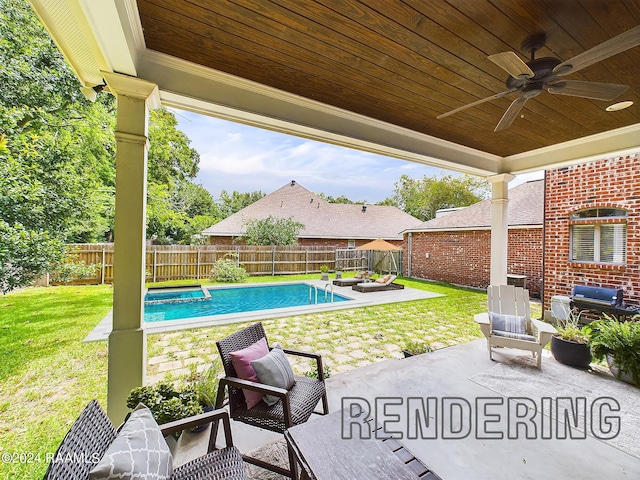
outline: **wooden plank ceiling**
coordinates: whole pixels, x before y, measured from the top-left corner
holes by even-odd
[[[640,122],[640,46],[562,78],[576,80],[626,84],[631,89],[611,102],[544,93],[528,101],[510,129],[494,133],[494,128],[515,96],[496,99],[438,121],[437,115],[505,90],[506,73],[486,58],[491,54],[512,50],[528,61],[520,44],[532,34],[546,33],[547,44],[535,57],[552,56],[564,61],[640,24],[640,0],[392,0],[230,0],[137,0],[147,48],[164,53],[315,100],[503,157]],[[631,108],[613,113],[605,112],[605,106],[624,100],[636,102]]]

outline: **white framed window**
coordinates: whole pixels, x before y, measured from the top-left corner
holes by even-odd
[[[348,240],[348,248],[350,249],[354,249],[355,247],[355,240]]]
[[[626,211],[621,209],[603,208],[596,208],[573,213],[570,217],[572,223],[570,227],[571,243],[570,260],[576,262],[583,262],[609,264],[626,264],[626,240],[627,234]],[[610,223],[614,217],[617,223]]]

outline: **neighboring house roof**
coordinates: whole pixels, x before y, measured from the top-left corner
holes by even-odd
[[[418,219],[395,207],[372,205],[328,203],[315,194],[295,182],[292,182],[277,190],[203,231],[203,235],[214,236],[238,236],[244,233],[246,221],[250,219],[262,219],[272,216],[278,218],[290,218],[304,225],[299,237],[304,238],[376,239],[381,238],[388,240],[402,240],[402,231],[419,223]]]
[[[509,227],[524,226],[542,226],[544,214],[544,180],[536,180],[524,183],[509,190],[508,217],[508,223]],[[482,229],[491,227],[491,200],[487,199],[480,202],[445,215],[414,226],[405,232],[440,231],[462,229]]]

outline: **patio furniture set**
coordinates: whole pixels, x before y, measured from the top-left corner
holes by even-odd
[[[187,479],[247,479],[243,462],[251,463],[293,479],[313,479],[358,478],[436,479],[440,478],[398,440],[385,433],[375,421],[364,416],[358,420],[371,435],[348,439],[342,437],[341,423],[343,412],[329,412],[321,355],[282,348],[278,344],[270,346],[261,323],[257,323],[216,342],[226,374],[220,381],[215,411],[158,426],[148,409],[140,403],[117,431],[96,400],[89,403],[63,440],[48,468],[44,480],[121,478],[127,472],[135,478],[145,478],[148,473],[154,478]],[[476,319],[486,336],[490,355],[492,347],[501,346],[526,349],[537,355],[539,368],[542,350],[551,337],[553,327],[529,318],[527,290],[507,285],[489,288],[489,313],[477,315]],[[246,424],[284,434],[287,443],[289,462],[288,469],[240,453],[233,443],[230,427],[230,418]],[[173,469],[171,451],[164,440],[166,436],[207,423],[212,423],[207,452],[201,457]],[[318,373],[317,378],[295,377],[285,355],[303,356],[314,361]],[[219,421],[223,424],[225,447],[216,446]],[[315,412],[323,417],[308,421]],[[319,403],[322,411],[315,411]],[[298,476],[298,465],[303,468]]]

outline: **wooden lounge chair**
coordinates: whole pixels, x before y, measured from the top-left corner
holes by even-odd
[[[266,341],[266,335],[261,323],[257,323],[216,342],[222,361],[226,376],[220,380],[216,408],[221,408],[224,403],[225,391],[228,391],[228,404],[231,418],[250,425],[280,433],[284,433],[287,428],[306,422],[315,411],[317,405],[321,400],[323,409],[322,415],[328,414],[328,402],[324,380],[324,374],[321,355],[317,354],[287,349],[282,349],[285,354],[305,357],[315,360],[319,378],[295,377],[295,384],[288,390],[253,381],[241,379],[234,368],[231,354],[250,347],[263,339]],[[298,479],[296,458],[289,448],[290,471],[257,459],[243,455],[245,461],[294,479]],[[249,409],[242,389],[278,397],[279,401],[270,406],[262,400]]]
[[[530,318],[529,290],[509,285],[488,286],[488,312],[475,315],[475,320],[480,326],[482,332],[487,339],[487,344],[490,359],[492,360],[492,347],[504,347],[520,349],[531,351],[533,356],[537,358],[537,367],[541,369],[541,352],[557,331],[552,325]]]
[[[353,285],[352,290],[364,293],[384,291],[391,290],[403,289],[405,285],[397,284],[393,283],[397,276],[398,275],[391,275],[389,274],[376,280],[372,282]]]
[[[109,448],[119,435],[108,417],[97,401],[93,400],[85,408],[64,438],[53,457],[43,480],[85,480],[89,478],[89,473],[103,458]],[[193,480],[247,480],[241,454],[233,445],[228,414],[222,409],[158,426],[162,433],[154,438],[164,443],[163,436],[210,422],[222,420],[226,439],[226,448],[216,449],[214,435],[210,437],[208,453],[174,469],[170,480],[186,479]],[[120,450],[118,454],[121,459],[127,460],[141,454],[133,449],[130,455],[126,455]],[[152,435],[148,428],[136,431],[135,435]],[[146,478],[145,472],[139,471],[134,474],[135,478]],[[147,445],[145,439],[140,437],[136,444],[143,443]],[[153,458],[156,459],[158,451],[154,449]],[[110,468],[114,468],[111,461]]]

